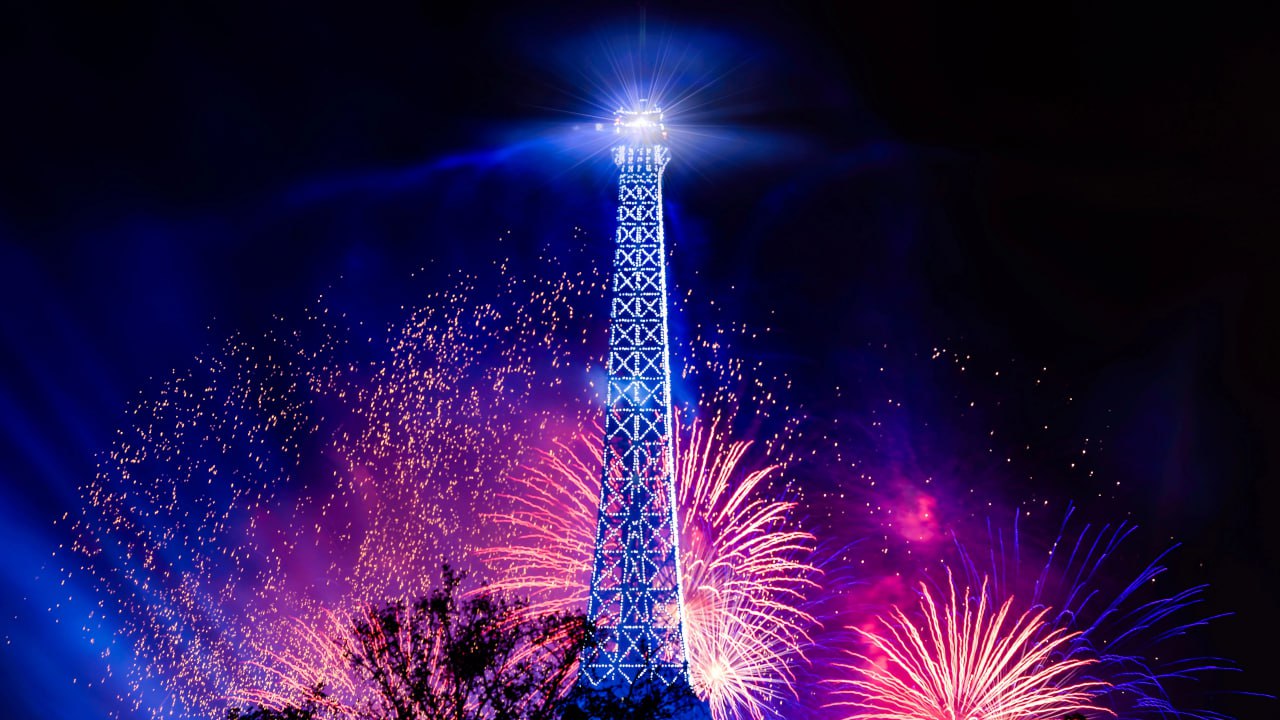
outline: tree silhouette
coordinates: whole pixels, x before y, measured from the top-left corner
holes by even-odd
[[[311,720],[317,718],[358,718],[368,720],[554,720],[562,715],[581,653],[595,641],[592,627],[582,615],[533,615],[525,602],[482,590],[466,594],[460,592],[462,576],[446,564],[438,589],[413,603],[396,602],[366,613],[354,621],[351,633],[333,640],[366,694],[355,702],[338,702],[325,694],[322,684],[312,688],[295,704],[281,708],[231,709],[228,720]]]

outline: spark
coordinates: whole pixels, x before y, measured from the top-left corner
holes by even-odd
[[[442,560],[464,563],[478,545],[494,542],[474,520],[497,484],[531,447],[593,405],[589,390],[565,381],[591,368],[584,315],[574,305],[603,294],[603,282],[595,272],[511,274],[505,261],[495,263],[494,278],[460,275],[388,327],[363,330],[324,300],[258,339],[234,337],[143,394],[131,407],[111,448],[101,457],[97,475],[82,488],[84,507],[73,523],[67,574],[85,574],[98,590],[82,621],[86,636],[101,637],[102,679],[119,687],[116,714],[130,717],[221,716],[228,700],[290,689],[281,666],[302,683],[333,660],[317,653],[316,633],[332,633],[331,613],[345,618],[364,605],[423,595]]]

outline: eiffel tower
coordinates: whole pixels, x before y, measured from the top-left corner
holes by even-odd
[[[666,268],[662,213],[662,175],[670,157],[662,109],[619,110],[614,125],[618,140],[611,153],[618,170],[618,206],[613,262],[607,398],[601,493],[588,614],[600,630],[600,644],[583,657],[579,684],[622,692],[640,684],[669,689],[689,690],[688,661],[682,626],[683,610],[674,488]]]

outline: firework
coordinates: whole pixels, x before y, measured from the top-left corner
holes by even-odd
[[[258,340],[234,339],[201,355],[194,367],[159,384],[135,403],[112,448],[101,459],[97,477],[83,487],[84,507],[73,523],[72,572],[88,575],[99,590],[83,626],[103,651],[103,682],[120,683],[120,713],[129,716],[220,716],[229,699],[297,690],[334,660],[318,650],[316,634],[333,635],[331,615],[347,618],[360,607],[424,595],[443,559],[464,564],[476,545],[494,543],[473,520],[480,505],[530,448],[557,426],[578,424],[576,413],[592,406],[588,390],[564,379],[591,366],[569,355],[596,333],[576,332],[580,297],[601,297],[603,284],[596,275],[551,272],[511,278],[493,290],[475,277],[461,277],[399,323],[374,331],[353,327],[325,302]]]
[[[975,601],[967,587],[958,601],[955,585],[948,574],[947,598],[940,606],[927,584],[921,584],[920,616],[912,619],[896,607],[873,629],[854,628],[868,650],[849,654],[859,662],[840,666],[851,675],[834,681],[834,707],[847,709],[848,717],[874,720],[1022,720],[1026,718],[1054,718],[1081,711],[1105,711],[1091,702],[1105,687],[1105,683],[1078,678],[1078,674],[1096,660],[1057,657],[1076,635],[1060,629],[1042,633],[1048,608],[1023,613],[1015,619],[1010,613],[1014,598],[1008,598],[995,610],[984,581]]]
[[[692,683],[698,695],[709,702],[714,718],[761,717],[783,697],[793,693],[794,666],[803,662],[808,630],[816,620],[803,610],[804,599],[816,585],[812,556],[814,537],[796,527],[796,502],[770,496],[779,464],[751,464],[752,442],[730,440],[722,420],[677,422],[675,480],[680,528],[682,582],[684,590],[684,624]],[[540,612],[582,611],[585,607],[598,509],[601,456],[599,427],[589,425],[572,440],[540,454],[538,460],[511,478],[513,491],[502,495],[512,509],[487,517],[516,531],[512,543],[483,550],[483,555],[500,571],[494,587],[530,598]]]
[[[1215,619],[1196,611],[1203,600],[1203,585],[1169,591],[1164,584],[1166,550],[1135,574],[1123,569],[1123,545],[1137,529],[1128,523],[1071,529],[1075,509],[1069,509],[1056,535],[1043,544],[1019,531],[1017,519],[1009,528],[948,518],[939,527],[953,539],[926,552],[917,544],[914,564],[858,565],[862,583],[824,591],[822,616],[828,626],[815,637],[820,649],[813,654],[816,678],[805,679],[824,688],[831,717],[864,717],[846,708],[863,700],[855,691],[869,692],[877,687],[865,670],[870,667],[913,684],[922,680],[891,669],[887,654],[867,634],[871,633],[883,643],[903,640],[885,631],[886,621],[902,629],[905,616],[921,629],[929,626],[928,603],[922,599],[920,615],[910,615],[885,608],[914,606],[919,595],[902,576],[922,578],[930,602],[954,595],[953,569],[968,588],[981,588],[981,594],[965,596],[985,602],[990,614],[1006,601],[1035,621],[1025,637],[1028,648],[1052,645],[1042,667],[1083,662],[1057,681],[1059,687],[1092,682],[1088,704],[1119,717],[1178,717],[1219,720],[1225,715],[1196,707],[1196,682],[1212,671],[1235,669],[1221,658],[1201,657],[1190,651],[1196,629]],[[918,636],[932,645],[907,647],[918,654],[943,647],[922,629]],[[953,603],[940,612],[963,618],[968,610]],[[940,693],[930,702],[946,708]],[[1015,519],[1029,514],[1020,509]]]
[[[595,273],[513,272],[501,262],[495,274],[511,278],[492,290],[481,277],[464,276],[400,322],[383,329],[354,328],[326,301],[253,343],[240,337],[201,356],[192,371],[177,373],[138,401],[85,495],[72,552],[100,590],[85,633],[103,637],[104,678],[123,682],[120,713],[130,716],[220,716],[229,702],[262,702],[279,707],[305,698],[318,679],[327,678],[332,694],[351,707],[362,687],[343,681],[333,640],[359,608],[424,595],[442,559],[460,563],[478,581],[532,600],[534,612],[585,606],[598,495],[600,429],[587,420],[599,410],[590,381],[600,358],[602,329],[575,307],[604,297],[604,281]],[[783,500],[779,468],[797,421],[768,389],[770,380],[725,352],[736,331],[721,326],[695,327],[682,376],[706,381],[708,401],[723,406],[739,401],[759,415],[774,409],[783,428],[769,435],[749,413],[753,442],[731,441],[727,419],[688,424],[679,434],[681,474],[696,481],[681,487],[682,521],[694,679],[720,715],[758,715],[789,687],[811,617],[790,605],[814,583],[805,557],[811,538],[795,528],[796,496]],[[465,563],[478,547],[507,547],[500,574]],[[502,523],[477,523],[482,509],[493,512],[498,493],[522,496]]]
[[[482,548],[485,564],[466,568],[498,590],[529,598],[536,613],[586,609],[601,470],[598,390],[601,327],[575,308],[604,298],[604,283],[597,274],[515,273],[500,263],[498,273],[514,278],[494,292],[476,277],[465,277],[390,328],[353,328],[325,304],[253,343],[238,337],[210,351],[135,403],[74,518],[76,574],[89,575],[98,589],[83,625],[104,653],[104,681],[123,684],[121,713],[130,716],[220,716],[229,700],[282,706],[303,699],[319,680],[341,707],[356,707],[366,688],[342,674],[338,640],[360,608],[425,594],[441,559],[460,561]],[[966,518],[992,498],[911,465],[873,472],[878,449],[859,447],[833,427],[827,444],[844,456],[827,465],[789,452],[800,417],[760,366],[725,356],[747,330],[695,323],[675,393],[690,385],[704,393],[696,408],[683,413],[674,439],[687,639],[692,680],[719,720],[777,714],[798,695],[811,716],[815,686],[844,693],[829,711],[859,717],[850,706],[875,678],[911,680],[888,666],[889,653],[856,631],[864,656],[829,657],[848,643],[835,629],[852,623],[910,658],[910,635],[893,636],[907,614],[884,611],[910,591],[902,579],[940,562],[968,571],[970,586],[986,588],[977,602],[942,602],[955,588],[936,585],[930,599],[945,627],[946,607],[1004,621],[996,645],[1033,625],[1026,652],[1056,641],[1040,668],[1078,663],[1041,688],[1083,687],[1087,703],[1119,714],[1215,717],[1210,711],[1185,711],[1166,686],[1225,664],[1188,656],[1164,644],[1205,621],[1179,619],[1201,599],[1201,587],[1150,598],[1160,558],[1117,592],[1107,590],[1116,570],[1101,566],[1133,528],[1120,526],[1063,537],[1025,568],[1016,531],[1009,554],[997,535],[985,549]],[[827,493],[799,525],[801,495],[791,482]],[[838,550],[820,574],[811,529]],[[811,524],[814,509],[829,512],[828,528]]]
[[[1167,549],[1125,582],[1116,583],[1111,572],[1124,542],[1138,529],[1127,522],[1095,528],[1086,524],[1077,533],[1069,530],[1075,507],[1069,507],[1042,563],[1024,563],[1024,542],[1015,517],[1008,545],[1000,531],[989,531],[986,540],[955,541],[956,554],[969,579],[990,571],[998,592],[1028,596],[1031,608],[1046,611],[1044,631],[1068,632],[1070,638],[1057,653],[1061,658],[1094,660],[1082,676],[1104,683],[1095,701],[1121,716],[1177,716],[1207,720],[1224,717],[1216,712],[1187,708],[1173,698],[1170,686],[1175,682],[1198,678],[1209,672],[1233,669],[1224,659],[1184,655],[1167,644],[1220,617],[1199,615],[1195,610],[1203,601],[1204,585],[1189,587],[1164,595],[1156,586],[1167,570],[1161,563],[1177,546]],[[984,549],[991,569],[984,571],[974,557],[979,547]]]

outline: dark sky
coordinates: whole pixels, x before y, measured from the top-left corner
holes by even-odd
[[[1107,473],[1125,477],[1124,512],[1189,546],[1188,566],[1206,561],[1216,607],[1240,612],[1223,631],[1220,650],[1255,668],[1250,689],[1274,689],[1263,675],[1277,641],[1277,433],[1276,332],[1280,141],[1280,17],[1194,3],[926,3],[902,1],[793,8],[789,5],[650,3],[645,15],[649,42],[714,40],[727,56],[706,114],[797,142],[770,144],[759,160],[721,163],[670,178],[673,234],[709,293],[744,287],[729,304],[742,321],[776,326],[780,345],[766,350],[812,381],[798,398],[821,413],[836,411],[814,388],[853,382],[863,367],[851,350],[880,342],[913,349],[954,342],[995,362],[1052,367],[1056,382],[1087,399],[1068,432],[1109,431]],[[135,3],[128,5],[18,2],[0,15],[0,408],[5,547],[15,559],[6,582],[27,587],[57,540],[50,522],[79,504],[75,489],[109,439],[128,399],[230,330],[257,331],[275,314],[293,312],[342,275],[370,314],[403,301],[405,270],[437,257],[445,267],[487,256],[481,244],[506,229],[604,227],[591,202],[545,210],[558,178],[584,185],[582,169],[540,174],[525,198],[513,196],[511,174],[486,175],[470,191],[406,184],[396,172],[493,145],[531,121],[556,122],[573,106],[580,54],[640,25],[634,2],[604,2],[506,9],[491,3],[417,4]],[[313,198],[330,186],[361,188],[330,205]],[[6,615],[24,612],[20,600],[5,600]],[[503,186],[487,205],[484,182]]]

